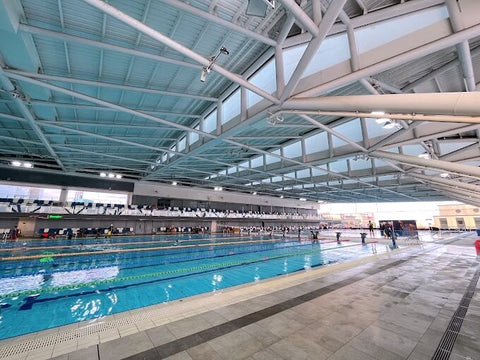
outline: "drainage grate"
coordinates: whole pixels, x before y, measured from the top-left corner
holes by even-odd
[[[99,323],[50,335],[0,347],[0,359],[25,353],[35,350],[46,348],[58,344],[82,338],[94,334],[99,333],[127,325],[135,325],[141,321],[149,319],[156,315],[158,310],[154,309],[149,311],[114,320]]]
[[[463,297],[448,326],[431,360],[447,360],[449,359],[457,337],[459,333],[471,300],[474,294],[477,283],[480,277],[480,269],[477,270],[465,292]]]

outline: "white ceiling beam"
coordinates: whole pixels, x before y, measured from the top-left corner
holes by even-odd
[[[480,179],[480,168],[472,166],[456,163],[435,159],[425,159],[414,156],[384,151],[380,150],[376,150],[368,154],[372,157],[383,159],[388,159],[402,163],[427,169],[431,169],[437,171],[439,170],[457,174],[463,176],[471,177],[476,179]]]
[[[469,44],[468,40],[464,40],[456,46],[458,56],[462,69],[466,86],[466,91],[475,91],[475,78]],[[446,0],[446,5],[449,13],[449,17],[452,27],[455,32],[462,30],[464,28],[462,16],[465,16],[460,13],[458,0]]]
[[[171,126],[178,129],[190,132],[194,132],[202,136],[209,138],[216,138],[215,135],[198,130],[154,116],[148,114],[137,110],[133,110],[124,106],[119,105],[102,100],[89,95],[88,95],[48,83],[21,75],[12,73],[6,73],[6,76],[15,79],[27,82],[43,87],[90,102],[123,112],[159,123]]]
[[[456,45],[466,40],[477,37],[480,32],[480,24],[478,24],[429,43],[403,53],[350,73],[307,90],[300,93],[295,96],[296,98],[314,96],[339,88],[348,84],[359,80],[396,67],[417,59]]]
[[[276,46],[276,41],[260,34],[256,32],[249,30],[231,22],[224,19],[218,17],[210,13],[202,11],[199,9],[186,3],[176,0],[161,0],[162,3],[166,4],[183,11],[194,15],[202,18],[210,22],[215,23],[235,32],[241,33],[246,36],[252,39],[257,40],[270,46]]]
[[[409,172],[408,175],[415,178],[430,182],[436,183],[453,188],[461,189],[479,194],[480,194],[480,186],[472,184],[467,183],[463,181],[458,181],[453,179],[437,177],[433,177],[415,172]]]
[[[279,0],[282,4],[288,11],[291,14],[295,17],[297,23],[310,33],[314,37],[319,34],[319,30],[317,26],[313,21],[303,10],[294,0]]]
[[[282,105],[282,109],[307,110],[333,111],[344,112],[362,112],[383,111],[388,114],[389,113],[440,115],[480,116],[480,92],[472,92],[470,93],[430,93],[408,94],[363,95],[298,98],[294,98],[287,101]]]
[[[32,78],[40,79],[50,81],[61,82],[73,84],[78,84],[104,88],[116,89],[120,90],[160,95],[178,97],[183,97],[214,102],[218,101],[218,98],[200,95],[183,93],[160,90],[142,87],[97,81],[87,80],[64,76],[59,76],[36,73],[32,73],[24,71],[14,70],[4,70],[9,73],[14,73]]]
[[[201,70],[202,66],[197,64],[187,62],[168,58],[150,53],[106,43],[64,33],[46,29],[24,24],[19,24],[19,30],[35,35],[40,35],[65,41],[83,44],[90,46],[125,54],[132,56],[144,58],[152,60],[156,62],[162,62],[184,67],[188,67]]]
[[[364,15],[352,18],[350,23],[353,28],[357,28],[398,17],[407,14],[412,13],[437,6],[444,6],[444,0],[416,0],[414,1],[403,1],[396,5],[386,7],[369,13]],[[305,33],[288,38],[285,44],[288,47],[306,43],[311,40],[312,36],[310,33]],[[332,35],[345,32],[347,27],[347,24],[337,23],[333,25],[329,35]]]
[[[30,111],[21,98],[12,94],[17,90],[14,85],[5,73],[4,68],[4,64],[0,62],[0,84],[4,90],[11,94],[13,102],[22,115],[27,121],[29,125],[34,131],[36,135],[41,141],[43,145],[64,172],[66,171],[66,169],[62,162],[60,158],[50,144],[48,140],[38,125],[37,126],[36,120]]]
[[[85,2],[103,12],[111,16],[124,23],[156,40],[170,48],[192,59],[205,67],[211,67],[211,70],[217,72],[232,81],[250,90],[260,96],[276,104],[280,103],[277,99],[267,92],[248,82],[248,81],[216,64],[212,68],[210,59],[206,58],[164,35],[112,6],[100,0],[82,0]]]
[[[82,104],[66,103],[46,101],[36,100],[32,100],[28,103],[31,105],[38,106],[44,106],[65,108],[80,109],[96,110],[103,111],[118,111],[118,110],[110,108],[104,106],[100,106],[87,104]],[[203,116],[193,114],[177,113],[161,111],[156,111],[138,108],[131,108],[134,110],[141,111],[151,115],[166,116],[182,117],[193,118],[200,118]]]

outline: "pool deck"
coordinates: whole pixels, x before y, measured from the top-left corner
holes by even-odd
[[[448,359],[480,359],[480,258],[476,257],[473,245],[476,237],[473,233],[463,233],[447,238],[429,238],[420,244],[399,242],[400,249],[383,254],[237,287],[212,294],[206,294],[118,314],[93,321],[74,324],[11,339],[0,341],[0,359],[40,360],[53,358],[60,360],[174,359],[179,360],[202,359],[233,359],[266,360],[270,359],[393,360]],[[390,241],[377,238],[379,246],[386,246]]]

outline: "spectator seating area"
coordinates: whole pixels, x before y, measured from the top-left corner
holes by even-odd
[[[283,213],[275,212],[271,213],[248,211],[229,210],[178,208],[178,207],[158,209],[150,205],[132,205],[114,204],[71,202],[62,203],[53,201],[33,200],[17,198],[13,199],[0,198],[0,212],[19,213],[53,214],[64,215],[68,214],[83,215],[146,216],[169,217],[213,218],[249,218],[297,220],[319,220],[320,216],[294,213]]]
[[[96,236],[103,237],[108,234],[109,228],[42,228],[38,230],[39,236],[43,238],[68,237],[83,237]],[[113,228],[113,235],[126,235],[134,233],[133,228]]]

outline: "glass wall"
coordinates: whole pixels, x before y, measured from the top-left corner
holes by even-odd
[[[11,199],[15,198],[19,198],[35,200],[39,200],[58,201],[60,197],[61,189],[49,188],[34,187],[17,185],[8,185],[0,184],[0,198],[7,198]]]

